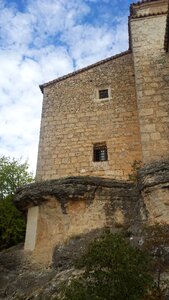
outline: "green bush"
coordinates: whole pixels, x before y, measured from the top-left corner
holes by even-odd
[[[125,300],[135,300],[144,299],[144,297],[151,288],[153,284],[153,280],[149,273],[149,258],[147,255],[137,248],[131,247],[122,236],[108,233],[101,238],[93,242],[90,246],[88,251],[77,264],[77,268],[83,268],[84,272],[78,279],[74,279],[67,287],[62,299],[69,300]]]

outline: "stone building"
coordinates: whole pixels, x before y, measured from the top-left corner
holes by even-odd
[[[37,171],[37,181],[78,175],[95,175],[120,179],[127,179],[134,160],[140,160],[146,163],[158,160],[168,155],[169,143],[168,135],[169,133],[168,104],[169,62],[167,48],[167,34],[166,21],[168,0],[161,1],[144,1],[140,3],[131,5],[131,13],[129,21],[129,33],[130,43],[129,50],[47,83],[40,86],[43,93],[43,106],[40,138]]]
[[[16,196],[16,205],[23,210],[28,210],[28,221],[25,248],[38,253],[43,247],[43,253],[50,252],[50,258],[54,246],[63,242],[70,236],[90,231],[101,227],[128,224],[133,225],[144,220],[169,222],[168,214],[169,192],[168,194],[169,178],[169,57],[168,51],[169,25],[168,0],[145,0],[131,5],[129,20],[129,49],[126,51],[44,84],[40,86],[43,96],[43,105],[36,179],[37,183],[19,191]],[[145,166],[140,173],[140,191],[136,188],[134,184],[127,181],[131,172],[134,161],[141,161]]]

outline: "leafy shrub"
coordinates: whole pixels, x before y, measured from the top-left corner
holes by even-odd
[[[77,262],[76,266],[79,268],[83,268],[84,272],[79,278],[71,281],[66,290],[62,299],[69,300],[125,300],[135,300],[144,299],[144,297],[151,288],[153,283],[153,280],[149,273],[149,259],[147,255],[137,248],[131,247],[122,236],[109,233],[107,233],[99,239],[95,240],[90,246],[88,252]]]

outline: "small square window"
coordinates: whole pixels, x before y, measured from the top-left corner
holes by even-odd
[[[99,90],[99,99],[102,99],[109,98],[109,94],[108,89],[101,89],[103,90]]]
[[[102,86],[95,88],[94,99],[95,101],[102,102],[109,100],[111,100],[112,99],[111,94],[111,87],[104,86],[100,87]]]
[[[94,144],[93,149],[93,160],[94,162],[98,162],[107,161],[108,159],[107,148],[106,143],[96,143],[98,144]]]

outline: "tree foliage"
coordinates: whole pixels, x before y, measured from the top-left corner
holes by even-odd
[[[22,213],[17,210],[13,203],[13,197],[15,192],[18,187],[31,182],[33,179],[32,174],[28,170],[28,166],[27,162],[23,163],[14,159],[10,159],[9,157],[2,156],[0,159],[0,249],[2,249],[16,244],[24,239],[25,231],[25,221],[23,217]]]
[[[21,163],[21,161],[17,161],[15,158],[11,159],[8,157],[4,156],[0,157],[0,198],[4,198],[9,195],[13,195],[17,188],[27,183],[32,182],[32,175],[28,170],[29,166],[28,166],[27,162]]]
[[[25,233],[25,221],[23,217],[22,213],[17,210],[12,201],[12,197],[11,196],[7,196],[6,198],[0,201],[0,249],[6,248],[8,247],[16,244],[23,240]]]
[[[93,242],[89,248],[88,252],[81,259],[77,266],[84,269],[84,273],[77,279],[72,280],[66,289],[63,299],[68,300],[113,300],[135,300],[144,299],[144,297],[151,288],[153,281],[149,273],[149,259],[147,255],[137,248],[130,246],[122,236],[108,233],[101,238]]]

